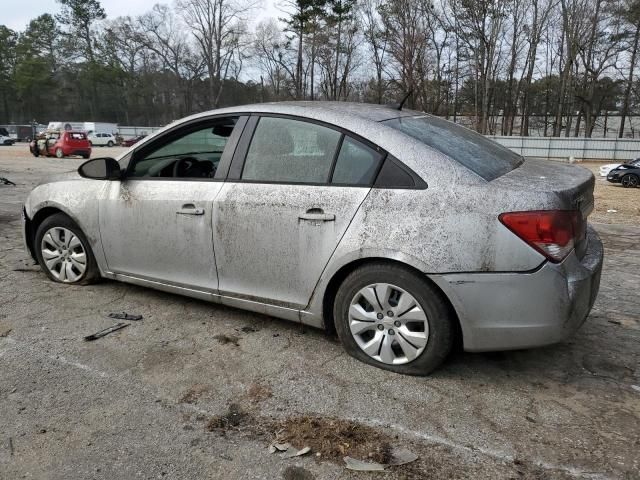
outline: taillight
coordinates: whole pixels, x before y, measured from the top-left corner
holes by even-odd
[[[501,214],[499,218],[502,223],[515,234],[554,263],[560,262],[569,254],[584,231],[584,227],[581,212],[577,211],[555,210],[544,210],[540,211],[509,212]]]

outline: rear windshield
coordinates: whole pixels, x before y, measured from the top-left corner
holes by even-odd
[[[388,120],[381,122],[416,139],[455,160],[488,181],[495,179],[518,167],[523,161],[522,157],[503,146],[471,130],[442,119],[431,116],[416,116],[412,117],[402,117]]]
[[[86,138],[85,134],[81,132],[69,132],[68,134],[70,139],[73,140],[85,140]]]

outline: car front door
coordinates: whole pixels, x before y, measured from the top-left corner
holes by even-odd
[[[292,308],[305,308],[320,275],[359,207],[369,192],[383,157],[383,152],[328,126],[292,118],[272,116],[254,117],[248,123],[233,160],[228,180],[214,202],[214,241],[221,294]]]
[[[217,290],[217,279],[212,237],[212,205],[222,186],[225,174],[220,171],[229,162],[239,134],[233,134],[246,123],[246,117],[226,117],[211,119],[170,131],[134,152],[123,180],[111,182],[105,196],[100,202],[99,222],[101,238],[109,270],[115,273],[211,292]]]

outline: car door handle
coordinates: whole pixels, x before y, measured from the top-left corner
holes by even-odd
[[[203,215],[206,211],[202,208],[196,208],[194,204],[184,204],[179,211],[175,212],[178,214],[183,215]]]
[[[300,214],[299,217],[300,220],[319,221],[335,221],[335,214],[328,213],[324,213],[323,209],[317,208],[312,208],[307,210],[304,214]]]

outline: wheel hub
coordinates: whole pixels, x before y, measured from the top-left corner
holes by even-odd
[[[45,264],[44,267],[58,280],[65,283],[74,283],[82,279],[86,270],[86,253],[81,241],[72,231],[63,227],[53,227],[45,232],[41,242],[41,253]]]
[[[414,297],[406,291],[394,285],[381,283],[366,286],[355,294],[351,302],[349,312],[349,325],[352,336],[360,348],[368,355],[378,361],[388,364],[401,364],[408,363],[416,359],[424,350],[427,344],[429,332],[427,318],[422,308]]]

